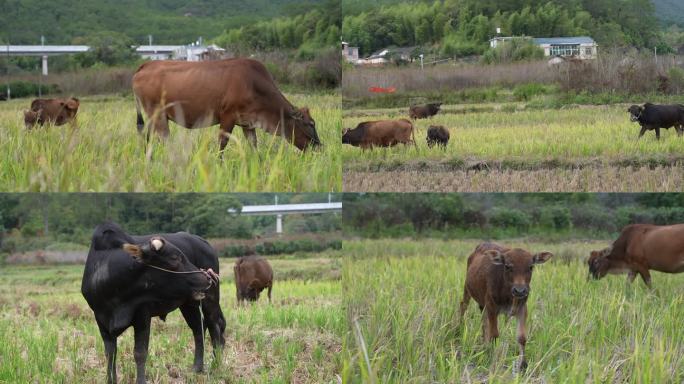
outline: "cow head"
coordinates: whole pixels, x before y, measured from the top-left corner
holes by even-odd
[[[530,290],[530,283],[534,265],[544,263],[554,255],[549,252],[540,252],[534,255],[523,249],[512,249],[505,252],[501,252],[497,250],[488,250],[484,252],[491,260],[494,265],[502,265],[504,270],[504,279],[506,284],[511,286],[511,295],[517,299],[526,299]]]
[[[640,118],[644,110],[644,107],[637,105],[633,105],[628,108],[627,112],[630,113],[630,121],[634,122],[639,121]]]
[[[598,280],[603,277],[609,272],[610,268],[610,261],[608,258],[612,250],[612,247],[608,247],[598,251],[591,251],[590,256],[587,261],[589,269],[589,277],[593,278]]]
[[[243,298],[249,301],[256,301],[259,299],[261,291],[264,289],[259,286],[259,285],[257,280],[252,280],[243,291],[242,294]]]
[[[73,97],[66,100],[60,100],[60,105],[62,108],[58,121],[60,120],[64,121],[68,121],[72,120],[75,116],[77,112],[80,105],[79,99]]]
[[[185,254],[177,247],[160,236],[151,237],[147,243],[141,244],[123,244],[122,248],[126,252],[136,261],[149,266],[162,269],[158,272],[166,275],[164,277],[170,279],[169,290],[177,292],[172,295],[177,296],[184,292],[190,292],[195,300],[201,300],[204,296],[204,292],[214,284],[218,282],[218,277],[211,269],[207,272],[201,271],[189,261]]]
[[[307,107],[296,109],[294,109],[290,114],[293,124],[291,134],[292,132],[292,137],[287,137],[293,142],[295,146],[301,150],[304,150],[311,146],[311,147],[316,148],[322,145],[316,131],[315,121],[313,120]]]
[[[24,116],[25,128],[30,129],[37,123],[38,117],[41,112],[39,111],[26,110],[25,112],[24,110]]]

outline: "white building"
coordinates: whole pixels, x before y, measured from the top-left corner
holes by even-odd
[[[342,42],[342,54],[344,59],[348,62],[352,63],[356,63],[359,59],[359,47],[355,47],[351,46],[346,42]]]
[[[140,55],[143,59],[156,60],[167,60],[172,58],[175,51],[181,48],[181,45],[148,45],[144,46],[140,46],[135,49],[136,53]]]
[[[182,46],[177,49],[173,54],[173,58],[177,60],[192,61],[202,61],[211,57],[220,57],[226,50],[214,44],[208,46],[192,44],[190,45]]]
[[[594,40],[590,37],[585,36],[575,37],[532,38],[527,36],[515,37],[508,37],[498,36],[490,39],[490,47],[495,48],[501,43],[515,39],[521,39],[530,40],[544,50],[545,56],[552,57],[572,57],[580,59],[596,59],[598,46]]]

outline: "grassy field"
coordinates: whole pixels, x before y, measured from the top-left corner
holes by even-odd
[[[656,141],[654,133],[649,131],[642,140],[638,140],[639,125],[630,122],[624,105],[602,106],[547,110],[524,109],[520,103],[502,105],[487,104],[462,106],[448,105],[443,107],[444,111],[432,118],[415,121],[417,148],[401,145],[393,148],[368,151],[345,145],[342,150],[344,189],[350,191],[415,191],[429,189],[435,191],[532,191],[551,190],[574,191],[672,191],[681,189],[684,170],[684,138],[677,137],[674,129],[663,130],[660,142]],[[343,127],[353,127],[363,121],[385,119],[407,118],[406,109],[385,109],[381,110],[356,110],[345,112]],[[442,125],[450,129],[451,139],[446,149],[428,148],[426,142],[427,128],[431,125]]]
[[[341,112],[340,97],[334,94],[320,94],[310,95],[292,94],[287,96],[295,106],[309,106],[320,138],[324,145],[322,150],[303,153],[280,138],[258,131],[258,148],[255,152],[249,145],[239,127],[235,128],[223,162],[218,157],[218,126],[208,128],[189,130],[171,123],[171,136],[164,142],[154,140],[148,148],[135,127],[135,109],[133,99],[114,96],[82,99],[78,115],[78,130],[73,130],[67,126],[46,128],[26,131],[23,121],[23,110],[28,109],[31,100],[23,99],[0,103],[0,191],[62,191],[163,192],[290,191],[325,192],[341,190],[339,139]]]
[[[529,367],[523,375],[512,374],[518,351],[515,335],[516,319],[499,320],[500,337],[494,346],[482,343],[481,316],[476,304],[471,302],[460,330],[455,326],[463,290],[466,259],[479,241],[403,240],[345,241],[343,269],[343,295],[349,321],[359,327],[360,336],[349,330],[344,345],[343,381],[350,383],[465,383],[476,382],[499,383],[681,383],[684,379],[684,331],[680,323],[684,313],[684,287],[681,275],[653,274],[653,291],[648,290],[640,279],[627,286],[625,275],[608,277],[599,281],[586,281],[587,271],[584,261],[590,250],[606,246],[608,242],[529,243],[524,241],[501,242],[533,251],[549,250],[555,254],[554,259],[534,270],[528,304],[528,341],[526,351]]]
[[[232,279],[232,260],[222,259],[221,305],[227,321],[225,350],[220,361],[213,361],[208,335],[205,349],[206,374],[194,374],[191,369],[194,347],[191,332],[178,311],[171,313],[165,322],[153,318],[150,342],[150,354],[146,365],[148,383],[333,383],[340,368],[341,339],[346,329],[345,318],[341,305],[340,262],[338,253],[321,253],[313,258],[301,259],[289,257],[269,258],[275,272],[272,306],[264,296],[257,304],[238,308],[235,299],[235,288]],[[0,281],[0,383],[85,383],[104,382],[106,375],[106,363],[102,343],[92,312],[79,292],[83,266],[46,266],[42,267],[3,267]],[[119,355],[117,361],[120,383],[134,382],[135,364],[133,356],[133,332],[130,328],[119,339]]]

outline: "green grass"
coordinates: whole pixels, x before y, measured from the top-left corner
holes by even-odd
[[[166,141],[153,140],[148,148],[135,128],[135,107],[132,99],[116,97],[84,98],[78,114],[78,130],[72,130],[69,126],[49,127],[27,131],[23,122],[23,110],[28,109],[31,100],[23,99],[0,103],[0,191],[84,191],[156,192],[295,191],[324,192],[341,190],[341,159],[339,154],[341,109],[339,96],[332,94],[317,94],[311,95],[291,94],[287,97],[294,105],[310,107],[320,138],[324,145],[322,150],[301,152],[281,138],[258,131],[258,149],[253,151],[238,126],[234,131],[222,162],[218,156],[218,126],[189,130],[170,123],[171,135]]]
[[[341,339],[346,329],[345,318],[341,308],[340,263],[338,256],[326,258],[300,260],[269,258],[275,273],[272,305],[263,297],[259,303],[238,308],[236,304],[234,283],[232,279],[232,260],[222,259],[221,305],[227,321],[225,348],[220,362],[214,361],[208,339],[205,348],[206,374],[194,374],[191,369],[194,347],[191,332],[178,311],[172,312],[165,322],[153,318],[147,369],[147,381],[157,383],[292,383],[332,383],[340,365]],[[71,383],[102,382],[106,376],[106,365],[102,343],[92,312],[79,292],[83,266],[53,266],[49,267],[3,267],[0,278],[0,383]],[[119,351],[117,363],[120,383],[132,382],[136,376],[133,354],[133,332],[130,328],[118,339]],[[300,271],[310,271],[306,280],[290,277],[294,268]]]
[[[639,164],[671,164],[684,159],[684,138],[677,137],[674,129],[662,130],[660,142],[656,141],[654,133],[650,132],[638,141],[639,124],[631,123],[625,106],[619,105],[552,110],[518,110],[519,104],[498,105],[492,104],[462,106],[446,105],[441,108],[445,110],[431,119],[417,120],[415,133],[418,147],[400,145],[394,148],[362,151],[358,148],[344,145],[342,151],[342,159],[346,169],[393,168],[409,163],[440,162],[459,167],[471,160],[475,159],[501,165],[507,168],[526,169],[565,167],[595,163],[616,165]],[[407,108],[399,109],[363,110],[345,112],[343,127],[355,127],[359,122],[371,120],[407,118]],[[451,139],[446,150],[428,148],[426,142],[427,128],[431,125],[442,125],[450,129]]]
[[[534,251],[548,250],[556,254],[551,261],[534,269],[528,306],[528,341],[526,351],[529,368],[522,376],[513,373],[518,351],[515,337],[516,319],[499,320],[500,337],[494,346],[482,343],[481,316],[476,304],[470,303],[462,329],[455,326],[463,288],[467,257],[479,241],[456,241],[364,240],[344,243],[343,281],[344,303],[350,323],[356,322],[361,332],[360,338],[349,331],[344,344],[343,381],[350,383],[446,383],[469,382],[505,383],[515,382],[550,383],[678,383],[684,380],[684,332],[681,323],[684,313],[684,288],[681,275],[653,274],[654,291],[648,290],[640,279],[627,286],[625,276],[610,276],[598,281],[586,281],[587,271],[584,261],[590,250],[604,247],[610,241],[547,243],[532,243],[519,240],[501,243]],[[361,339],[365,343],[368,356],[367,363],[361,346]]]

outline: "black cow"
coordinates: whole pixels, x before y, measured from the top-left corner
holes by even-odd
[[[684,135],[684,105],[658,105],[647,103],[642,106],[633,105],[628,108],[630,115],[630,119],[633,123],[638,121],[641,126],[641,130],[639,136],[640,139],[647,130],[655,130],[656,138],[660,140],[660,128],[668,129],[674,126],[679,136]]]
[[[423,105],[413,105],[409,107],[409,115],[411,119],[421,119],[430,117],[436,115],[440,110],[442,103],[431,103]]]
[[[427,144],[431,149],[434,145],[438,145],[443,148],[447,148],[446,147],[450,138],[449,131],[445,127],[441,126],[429,126],[427,133]]]
[[[114,223],[104,223],[96,228],[92,238],[83,276],[81,291],[94,313],[104,343],[107,360],[107,383],[117,382],[116,372],[117,337],[132,325],[135,335],[134,355],[137,368],[137,383],[145,383],[145,362],[147,358],[151,318],[157,316],[164,320],[167,314],[178,308],[193,332],[195,344],[194,371],[203,371],[204,339],[203,329],[209,329],[215,355],[225,342],[223,335],[226,323],[219,304],[218,259],[215,250],[202,238],[186,233],[139,236],[130,236]]]

